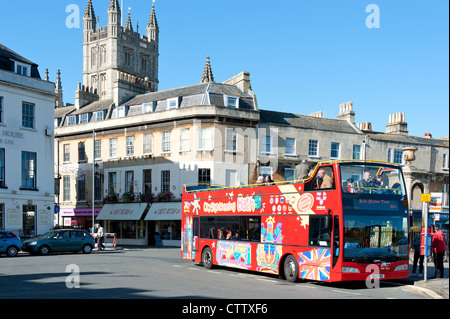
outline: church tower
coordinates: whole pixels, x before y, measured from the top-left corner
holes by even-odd
[[[85,92],[77,92],[76,95],[91,96],[91,101],[102,100],[111,100],[117,105],[135,95],[158,91],[159,31],[154,6],[152,6],[146,35],[141,35],[133,30],[132,17],[128,14],[125,27],[121,25],[122,12],[118,0],[110,0],[107,15],[107,26],[99,27],[99,18],[95,16],[92,0],[88,0],[83,20],[83,84],[80,90]]]
[[[147,37],[150,41],[154,41],[157,45],[159,42],[159,29],[156,17],[154,5],[152,5],[152,8],[150,16],[147,27]]]
[[[111,37],[116,37],[118,36],[118,32],[120,28],[121,14],[120,6],[119,5],[118,0],[111,0],[110,3],[108,10],[108,35]]]
[[[83,39],[83,43],[87,42],[89,38],[89,34],[96,29],[96,19],[93,7],[91,0],[88,0],[88,1],[83,18],[83,34],[84,38]]]

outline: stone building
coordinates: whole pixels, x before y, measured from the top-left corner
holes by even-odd
[[[56,109],[55,113],[57,126],[56,130],[59,174],[62,182],[60,195],[61,215],[71,222],[60,221],[65,226],[75,225],[86,228],[90,226],[92,211],[92,196],[96,197],[94,214],[98,214],[103,205],[102,200],[108,202],[114,194],[118,194],[120,201],[128,201],[130,195],[133,201],[166,196],[180,200],[183,184],[212,183],[234,186],[248,184],[250,162],[255,163],[257,149],[248,144],[254,142],[259,116],[255,96],[251,90],[249,74],[244,72],[223,83],[212,82],[210,77],[202,77],[200,84],[168,90],[138,95],[115,107],[101,101],[93,102],[77,110],[73,105]],[[148,232],[154,231],[167,236],[164,243],[179,243],[180,221],[141,220],[144,207],[135,220],[108,222],[108,230],[121,233],[120,238],[121,242],[144,244],[148,242]],[[205,66],[206,73],[212,74],[208,60]],[[79,123],[82,117],[89,118],[87,122]],[[103,117],[95,116],[95,112],[103,112]],[[241,137],[241,133],[248,134],[248,138]],[[92,170],[93,162],[97,168]],[[253,160],[250,151],[254,151]]]
[[[25,58],[8,48],[0,44],[0,229],[10,230],[21,236],[40,234],[54,228],[54,204],[53,139],[54,135],[53,118],[55,99],[58,93],[54,83],[48,81],[48,72],[44,80],[41,79],[37,64]]]

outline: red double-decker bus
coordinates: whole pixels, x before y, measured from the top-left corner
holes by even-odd
[[[185,185],[182,197],[182,233],[181,258],[202,263],[206,269],[215,265],[232,267],[279,275],[291,282],[301,279],[331,282],[355,280],[408,278],[408,235],[409,225],[407,196],[401,167],[396,164],[372,161],[339,161],[320,162],[308,179],[299,181],[231,187],[221,187],[205,185]]]

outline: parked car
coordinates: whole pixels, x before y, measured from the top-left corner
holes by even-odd
[[[95,246],[94,239],[88,231],[82,230],[66,230],[53,230],[33,239],[25,240],[22,244],[22,250],[34,254],[46,255],[51,252],[56,252],[71,251],[76,252],[81,250],[84,254],[89,254]]]
[[[15,257],[21,249],[21,241],[19,237],[15,234],[12,232],[8,231],[0,230],[0,254],[2,254],[6,253],[7,256],[11,257]]]

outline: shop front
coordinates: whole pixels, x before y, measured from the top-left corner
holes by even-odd
[[[181,202],[158,202],[152,204],[144,220],[148,222],[148,244],[151,245],[174,246],[181,246]]]
[[[0,197],[0,230],[6,230],[11,231],[24,238],[31,237],[45,233],[54,228],[55,224],[55,217],[53,209],[53,203],[49,201],[12,198],[7,199],[1,196]]]
[[[59,224],[60,228],[65,228],[78,229],[89,230],[92,226],[92,218],[93,212],[92,208],[75,208],[67,209],[69,208],[64,208],[60,210],[60,214],[61,224]],[[94,208],[94,217],[98,216],[102,208]]]
[[[105,228],[107,233],[115,233],[117,237],[117,244],[140,245],[147,245],[146,223],[143,218],[148,210],[149,206],[147,203],[117,203],[115,204],[105,204],[96,219]]]

